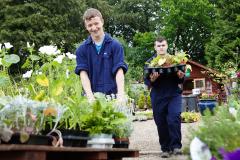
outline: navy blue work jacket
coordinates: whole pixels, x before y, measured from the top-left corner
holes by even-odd
[[[122,68],[125,74],[127,72],[128,68],[127,64],[124,61],[124,53],[122,45],[117,41],[105,33],[105,35],[103,43],[99,54],[97,54],[97,50],[96,50],[94,42],[92,40],[91,36],[87,37],[89,38],[83,42],[77,50],[76,53],[76,57],[77,65],[75,69],[75,72],[78,76],[82,70],[86,71],[88,74],[91,83],[91,87],[93,92],[101,92],[107,94],[116,94],[117,92],[116,77],[116,73],[119,68]]]

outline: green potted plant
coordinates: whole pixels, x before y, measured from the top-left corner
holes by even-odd
[[[129,120],[128,121],[122,124],[115,127],[113,134],[114,139],[115,143],[113,146],[113,148],[128,148],[130,143],[129,138],[130,137],[132,132],[133,132],[133,127],[132,122],[133,121]]]
[[[83,118],[82,118],[84,115],[88,115],[90,112],[88,100],[84,97],[68,97],[68,101],[66,104],[68,107],[67,111],[65,112],[60,121],[57,127],[61,132],[62,134],[63,142],[63,146],[81,147],[85,147],[87,146],[87,142],[89,139],[89,131],[84,130],[84,128],[82,128],[82,124]]]
[[[113,101],[108,101],[104,98],[97,98],[97,99],[91,106],[91,112],[87,115],[83,115],[82,118],[82,128],[85,130],[89,131],[92,138],[88,143],[89,146],[92,147],[102,148],[107,147],[112,147],[112,146],[114,142],[112,138],[112,134],[114,133],[114,129],[118,126],[126,122],[127,118],[125,114],[115,110],[115,107],[113,107]]]

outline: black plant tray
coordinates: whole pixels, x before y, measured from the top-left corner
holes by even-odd
[[[85,147],[87,146],[87,142],[90,138],[89,136],[89,132],[85,131],[75,130],[60,130],[62,134],[63,142],[63,146],[80,147]]]
[[[1,143],[8,144],[22,144],[37,145],[51,145],[52,138],[49,136],[42,135],[38,135],[30,134],[30,136],[28,140],[26,142],[22,143],[20,140],[20,133],[14,133],[11,138],[8,142],[3,142]]]
[[[79,147],[86,147],[87,145],[87,141],[91,138],[89,137],[73,136],[65,136],[61,137],[63,138],[63,146]]]
[[[146,76],[154,72],[158,72],[160,74],[167,74],[165,75],[170,74],[177,72],[179,70],[183,71],[184,72],[185,72],[186,64],[180,64],[182,65],[178,65],[167,67],[146,67],[144,70],[144,75]]]
[[[52,139],[50,136],[40,135],[30,135],[30,137],[27,143],[27,144],[36,145],[51,145]]]

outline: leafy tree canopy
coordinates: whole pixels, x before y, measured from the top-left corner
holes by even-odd
[[[208,62],[209,66],[216,68],[224,72],[230,68],[228,67],[234,67],[235,69],[236,70],[240,68],[240,57],[239,53],[240,45],[240,12],[239,7],[240,9],[240,4],[238,0],[226,1],[228,0],[220,0],[215,2],[214,3],[216,7],[216,9],[215,7],[217,18],[216,22],[214,25],[213,35],[210,42],[206,45],[206,58]],[[222,65],[226,63],[231,64],[235,64],[234,66],[232,65],[231,66],[227,65]],[[227,67],[222,67],[225,66]]]

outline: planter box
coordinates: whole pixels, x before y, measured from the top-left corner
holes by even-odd
[[[183,71],[184,72],[185,72],[186,64],[180,64],[182,65],[178,65],[167,67],[148,67],[144,69],[144,75],[147,76],[152,73],[154,72],[158,72],[160,74],[166,74],[166,75],[175,73],[179,70]]]
[[[200,111],[203,116],[204,114],[204,112],[207,107],[211,112],[213,115],[214,113],[214,108],[216,107],[217,103],[217,101],[213,99],[200,99],[198,105]]]

